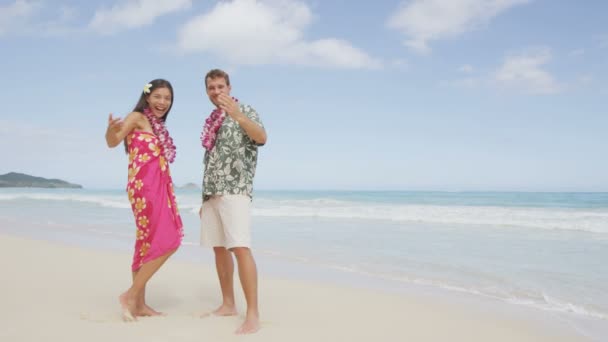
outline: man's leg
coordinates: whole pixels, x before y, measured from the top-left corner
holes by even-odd
[[[231,253],[225,247],[214,247],[215,260],[217,273],[221,288],[222,296],[222,303],[220,307],[213,311],[213,314],[221,316],[231,316],[237,314],[235,303],[233,282],[234,264]]]
[[[257,268],[252,254],[250,249],[246,247],[236,247],[232,249],[237,259],[239,276],[247,304],[247,311],[245,321],[236,331],[237,334],[247,334],[254,333],[259,330],[258,290],[257,277]]]
[[[216,309],[209,313],[205,313],[200,317],[205,317],[211,314],[222,316],[231,316],[237,314],[235,303],[233,284],[234,265],[231,253],[226,248],[221,247],[224,243],[222,223],[218,211],[219,197],[214,196],[210,199],[203,202],[200,210],[201,224],[201,245],[214,246],[213,249],[215,257],[216,269],[222,293],[222,304]]]

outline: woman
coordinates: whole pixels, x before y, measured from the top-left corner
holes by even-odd
[[[107,145],[112,148],[124,141],[129,158],[127,193],[133,212],[137,229],[132,268],[133,282],[131,287],[119,297],[123,320],[128,321],[137,321],[136,316],[155,316],[161,314],[148,306],[145,302],[145,288],[148,281],[163,264],[180,246],[183,234],[182,225],[176,202],[168,163],[174,162],[175,154],[175,146],[165,126],[165,122],[173,103],[173,88],[167,80],[157,79],[145,85],[135,109],[123,119],[114,117],[110,113],[106,135]]]

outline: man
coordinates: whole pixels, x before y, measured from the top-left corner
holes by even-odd
[[[257,285],[257,269],[251,250],[250,226],[251,222],[250,211],[253,182],[256,168],[258,147],[266,143],[267,135],[257,113],[252,107],[243,104],[230,96],[231,88],[228,74],[221,70],[215,69],[208,72],[205,78],[206,92],[210,100],[216,107],[206,122],[202,138],[205,149],[203,184],[203,201],[200,212],[201,220],[201,245],[213,247],[217,271],[222,293],[222,304],[212,314],[220,316],[228,316],[237,315],[233,285],[234,264],[232,254],[236,257],[239,275],[247,304],[246,321],[236,330],[236,334],[247,334],[256,332],[259,328],[258,296]]]

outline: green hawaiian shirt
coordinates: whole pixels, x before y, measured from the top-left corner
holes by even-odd
[[[214,195],[243,194],[252,197],[253,181],[257,164],[258,146],[230,116],[226,116],[218,132],[214,148],[210,151],[205,151],[204,162],[203,189],[203,201]],[[256,111],[250,106],[239,103],[241,112],[253,121],[263,127],[262,123]]]

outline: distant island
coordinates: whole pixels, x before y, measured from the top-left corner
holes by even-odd
[[[193,183],[188,183],[177,187],[178,189],[193,190],[200,190],[200,188],[197,184]]]
[[[48,179],[40,177],[36,177],[20,173],[11,172],[0,176],[0,188],[15,187],[23,187],[46,188],[72,188],[77,189],[84,188],[80,185],[71,183],[58,179]]]

